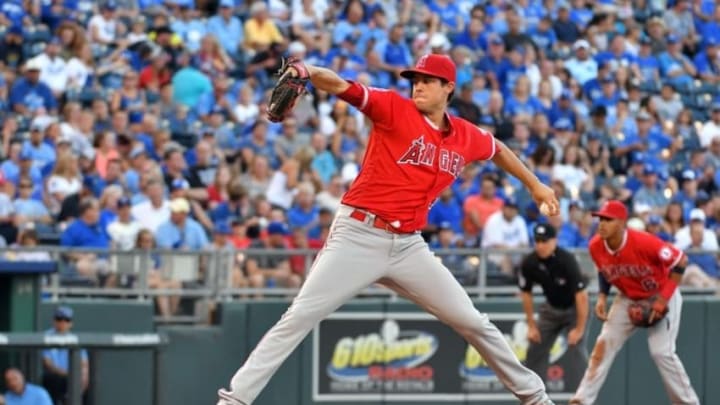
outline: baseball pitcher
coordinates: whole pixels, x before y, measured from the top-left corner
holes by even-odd
[[[456,68],[450,57],[432,54],[421,57],[414,68],[402,72],[402,76],[412,81],[412,99],[404,99],[397,92],[368,87],[353,81],[346,81],[330,70],[292,60],[287,63],[268,105],[269,119],[278,121],[287,116],[308,79],[317,88],[337,96],[362,111],[374,123],[360,173],[343,199],[324,247],[316,259],[305,283],[285,314],[267,333],[232,379],[229,390],[219,389],[220,405],[248,405],[252,403],[277,369],[316,324],[367,286],[379,282],[411,300],[462,335],[487,361],[503,384],[525,405],[551,405],[541,379],[518,361],[505,339],[484,313],[479,313],[461,286],[429,249],[419,233],[426,223],[429,208],[440,193],[454,181],[467,163],[482,160],[490,160],[522,181],[538,204],[544,204],[551,215],[558,215],[558,205],[553,190],[540,182],[515,155],[491,134],[462,119],[448,114],[446,108],[455,90]]]

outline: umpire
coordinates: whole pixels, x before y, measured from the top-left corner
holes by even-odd
[[[585,333],[588,317],[588,295],[586,289],[586,282],[581,273],[578,263],[573,254],[557,246],[556,229],[547,224],[539,224],[534,228],[535,250],[523,258],[519,278],[519,287],[521,291],[523,306],[527,321],[529,346],[527,354],[526,365],[546,381],[549,362],[549,355],[558,334],[567,330],[568,349],[564,356],[568,356],[565,371],[565,391],[576,388],[587,366],[588,353],[585,344]],[[535,284],[540,284],[547,301],[540,305],[537,323],[534,316],[532,289]]]

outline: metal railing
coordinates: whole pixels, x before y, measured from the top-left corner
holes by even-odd
[[[145,301],[161,297],[176,297],[199,304],[203,308],[194,310],[200,314],[184,317],[193,322],[207,318],[204,310],[219,302],[268,298],[290,299],[299,291],[294,288],[243,288],[233,285],[233,272],[243,272],[243,267],[248,258],[274,257],[302,259],[304,276],[308,274],[317,251],[313,249],[277,249],[197,250],[193,251],[161,249],[145,250],[72,249],[55,246],[44,246],[31,249],[0,249],[0,260],[14,260],[43,259],[58,262],[58,271],[43,280],[43,295],[46,300],[55,301],[68,297],[89,299],[107,297]],[[482,299],[492,297],[515,297],[518,291],[514,272],[503,272],[496,263],[499,257],[512,257],[515,264],[531,249],[516,249],[494,250],[472,248],[434,249],[436,254],[463,285],[470,297]],[[586,249],[572,249],[588,282],[590,293],[597,293],[596,271]],[[370,286],[358,294],[359,299],[377,298],[395,300],[400,299],[394,291],[378,286]],[[150,286],[149,281],[152,272],[156,279],[180,282],[181,288]],[[683,287],[686,293],[716,294],[716,289]],[[115,279],[111,286],[99,286],[100,280]],[[79,269],[81,259],[92,268]],[[182,316],[174,316],[170,320],[183,320]]]

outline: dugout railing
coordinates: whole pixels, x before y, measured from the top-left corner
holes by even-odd
[[[66,298],[109,298],[146,301],[165,296],[180,297],[183,312],[168,318],[158,317],[158,322],[203,323],[207,321],[216,303],[237,300],[256,300],[266,298],[292,298],[298,290],[279,287],[261,288],[250,288],[233,285],[234,272],[243,272],[243,265],[248,258],[271,257],[289,258],[299,273],[308,274],[317,251],[312,249],[258,249],[177,251],[164,249],[123,251],[111,249],[71,249],[55,246],[43,246],[30,249],[0,249],[0,260],[52,260],[58,262],[58,272],[43,277],[42,288],[44,300],[57,301]],[[457,248],[453,249],[434,249],[435,253],[463,285],[470,296],[478,299],[517,295],[516,279],[517,263],[530,249],[495,249]],[[573,249],[588,282],[590,293],[597,293],[595,270],[586,249]],[[358,299],[371,298],[400,299],[394,292],[378,286],[369,286],[358,295]],[[177,280],[181,288],[155,288],[148,283],[150,272],[155,272],[164,280]],[[682,286],[684,293],[701,294],[718,294],[717,289]],[[93,276],[84,275],[78,267],[92,265]],[[91,255],[82,265],[77,259],[78,255]],[[114,278],[111,286],[99,285],[109,278]],[[719,252],[704,252],[715,255]]]

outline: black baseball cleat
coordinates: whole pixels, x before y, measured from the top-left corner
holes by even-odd
[[[218,392],[219,402],[218,400],[217,405],[249,405],[231,396],[230,392],[224,389],[219,389]]]

